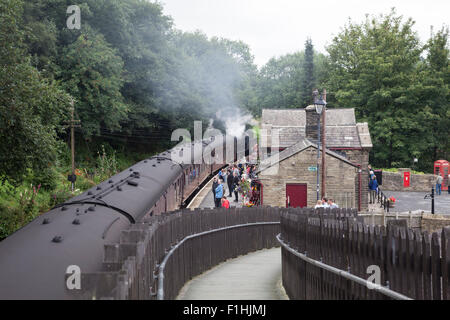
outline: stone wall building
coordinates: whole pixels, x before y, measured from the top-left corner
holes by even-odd
[[[263,186],[263,205],[279,206],[283,207],[290,206],[296,207],[301,206],[315,207],[317,200],[317,171],[313,170],[317,163],[317,145],[304,138],[299,142],[262,162],[258,171],[257,170],[258,177]],[[345,158],[338,154],[326,149],[326,162],[328,167],[326,179],[327,181],[327,196],[333,198],[340,207],[356,208],[358,199],[356,193],[355,184],[358,179],[358,166],[349,161]]]
[[[325,196],[335,197],[340,188],[335,183],[335,177],[342,177],[342,170],[351,170],[346,166],[351,164],[353,172],[356,168],[357,177],[352,177],[353,184],[352,189],[354,207],[361,211],[368,210],[368,174],[369,154],[372,144],[367,123],[356,123],[354,108],[344,108],[342,109],[326,109],[325,116],[320,117],[322,136],[325,131],[325,142],[327,153],[325,168]],[[316,112],[315,107],[311,105],[303,109],[263,109],[261,123],[261,136],[260,147],[268,152],[262,156],[262,161],[278,153],[282,153],[300,142],[310,144],[309,149],[317,149],[318,139],[318,126],[319,116]],[[264,183],[264,205],[276,205],[270,199],[270,186],[274,183],[264,178],[267,187]],[[312,204],[309,192],[312,187],[315,193],[317,182],[308,179],[308,207]],[[289,175],[284,169],[279,172],[279,181],[285,181]],[[278,190],[280,198],[284,199],[286,195],[285,187]],[[317,155],[312,161],[308,167],[317,165]],[[280,167],[286,167],[285,161],[280,161]],[[302,171],[302,167],[298,167],[297,177]],[[316,180],[316,171],[311,173]],[[323,130],[323,121],[325,117],[325,130]],[[297,157],[305,157],[307,152]],[[288,168],[291,173],[294,168]],[[306,160],[298,159],[298,161]]]

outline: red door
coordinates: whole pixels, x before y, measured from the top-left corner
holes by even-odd
[[[305,184],[286,184],[286,207],[298,207],[302,208],[307,206],[307,185]]]
[[[410,185],[410,172],[404,172],[404,187],[409,187]]]

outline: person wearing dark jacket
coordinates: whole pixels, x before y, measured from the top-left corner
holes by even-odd
[[[375,175],[373,175],[369,183],[370,201],[371,204],[375,203],[375,199],[378,187],[378,185],[377,180]]]
[[[227,184],[229,192],[229,197],[232,198],[232,194],[233,190],[232,191],[233,179],[233,173],[232,175],[233,170],[232,169],[228,169],[227,176]]]
[[[238,202],[238,188],[240,180],[238,175],[235,173],[234,172],[233,179],[233,185],[232,187],[235,195],[235,199],[234,202]]]
[[[216,189],[218,185],[218,179],[219,178],[215,177],[213,179],[212,189],[213,197],[215,200]]]

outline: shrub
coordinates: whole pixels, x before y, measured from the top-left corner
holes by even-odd
[[[58,176],[56,172],[53,168],[45,168],[45,169],[33,171],[30,181],[32,184],[36,186],[41,185],[42,189],[50,191],[54,190],[57,186],[57,182]]]
[[[18,229],[23,225],[24,215],[19,209],[15,208],[11,208],[0,202],[0,240],[5,238]]]
[[[14,195],[14,192],[16,188],[11,184],[9,182],[3,175],[1,178],[0,176],[0,196],[4,195],[6,196],[10,196]]]
[[[94,181],[97,183],[103,181],[107,179],[118,172],[118,163],[116,157],[115,151],[112,151],[110,155],[106,153],[104,145],[102,145],[102,153],[98,152],[97,167],[97,173]]]

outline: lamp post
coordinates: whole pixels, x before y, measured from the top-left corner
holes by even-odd
[[[326,103],[323,99],[321,95],[319,99],[315,99],[314,104],[314,105],[316,109],[316,113],[319,115],[318,120],[318,143],[317,164],[317,200],[320,200],[320,196],[319,194],[320,190],[319,175],[319,167],[320,161],[319,163],[320,155],[320,146],[321,136],[320,121],[322,113],[326,107]],[[322,157],[324,156],[322,153]]]
[[[415,170],[416,168],[416,164],[418,163],[418,159],[416,158],[414,158],[413,161],[413,168],[411,169]]]

